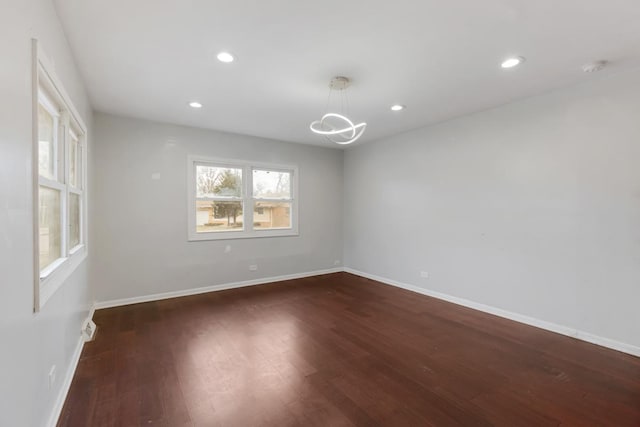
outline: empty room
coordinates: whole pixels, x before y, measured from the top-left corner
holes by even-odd
[[[640,426],[640,3],[636,0],[339,1],[1,0],[0,5],[0,419],[1,427],[502,426]]]

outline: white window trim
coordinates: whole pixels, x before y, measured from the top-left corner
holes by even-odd
[[[59,139],[60,135],[60,120],[61,118],[60,111],[57,110],[56,105],[49,97],[47,94],[38,89],[38,104],[36,108],[40,105],[53,117],[53,135],[55,136],[52,153],[53,159],[52,158],[53,168],[53,175],[56,179],[52,180],[42,177],[41,176],[40,181],[46,181],[41,185],[45,185],[54,188],[54,187],[46,183],[47,181],[58,182],[59,176],[60,143]]]
[[[34,254],[33,258],[34,280],[34,312],[38,312],[86,258],[88,253],[87,234],[87,154],[88,150],[86,141],[87,128],[55,73],[51,62],[38,46],[37,40],[32,39],[32,132],[33,136],[32,155],[32,173],[33,227],[34,231],[33,240]],[[81,161],[80,188],[74,188],[68,185],[68,155],[70,143],[66,128],[62,140],[58,138],[54,161],[56,177],[60,177],[59,172],[62,166],[63,182],[40,177],[38,155],[39,148],[38,135],[38,104],[43,104],[46,109],[60,118],[61,114],[56,111],[55,104],[63,105],[71,128],[75,127],[81,134],[78,139],[81,149]],[[41,271],[39,264],[39,185],[41,185],[61,191],[61,238],[62,256]],[[80,244],[68,249],[68,210],[69,192],[81,195],[80,211]],[[57,100],[52,100],[40,90],[44,86]]]
[[[229,159],[225,159],[191,155],[187,160],[188,219],[187,224],[187,231],[188,241],[199,241],[222,240],[273,237],[299,236],[299,198],[298,194],[299,178],[298,166],[292,165],[285,165]],[[254,229],[252,220],[247,221],[243,219],[244,230],[238,231],[198,233],[196,229],[196,175],[196,167],[197,163],[209,163],[218,166],[226,166],[243,169],[243,197],[239,199],[244,203],[243,210],[243,215],[253,215],[254,200],[287,202],[291,202],[291,227],[264,230]],[[253,169],[280,171],[292,172],[292,199],[253,199]]]

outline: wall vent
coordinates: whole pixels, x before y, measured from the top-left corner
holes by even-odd
[[[97,327],[95,323],[90,319],[86,319],[88,320],[84,323],[82,330],[82,335],[85,342],[93,341],[95,337],[95,335]]]

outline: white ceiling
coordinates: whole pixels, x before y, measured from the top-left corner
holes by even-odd
[[[388,1],[354,0],[327,0],[320,2],[297,0],[54,0],[87,86],[94,109],[98,111],[296,142],[330,145],[309,131],[308,125],[325,111],[329,79],[337,74],[351,77],[354,83],[348,90],[351,118],[370,123],[361,141],[372,140],[616,72],[640,67],[640,3],[636,0],[400,0]],[[612,61],[611,65],[596,75],[581,72],[582,63],[601,59]],[[524,55],[528,60],[517,69],[501,70],[500,62],[511,55]],[[232,65],[218,62],[215,55],[226,49],[238,58]],[[394,102],[408,105],[405,112],[393,113],[388,109]],[[193,110],[186,105],[192,99],[204,103],[202,110]]]

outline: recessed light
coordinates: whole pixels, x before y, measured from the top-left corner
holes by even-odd
[[[519,65],[525,61],[525,57],[517,56],[519,57],[514,57],[506,59],[501,65],[502,68],[511,68],[515,67]]]
[[[188,105],[193,108],[196,109],[202,108],[203,105],[200,102],[194,101],[191,102],[190,101]]]
[[[390,107],[392,111],[400,111],[405,109],[406,107],[406,106],[398,104],[396,104]]]
[[[217,59],[220,61],[224,63],[229,63],[234,61],[234,56],[227,52],[220,52],[219,54],[218,52]]]

